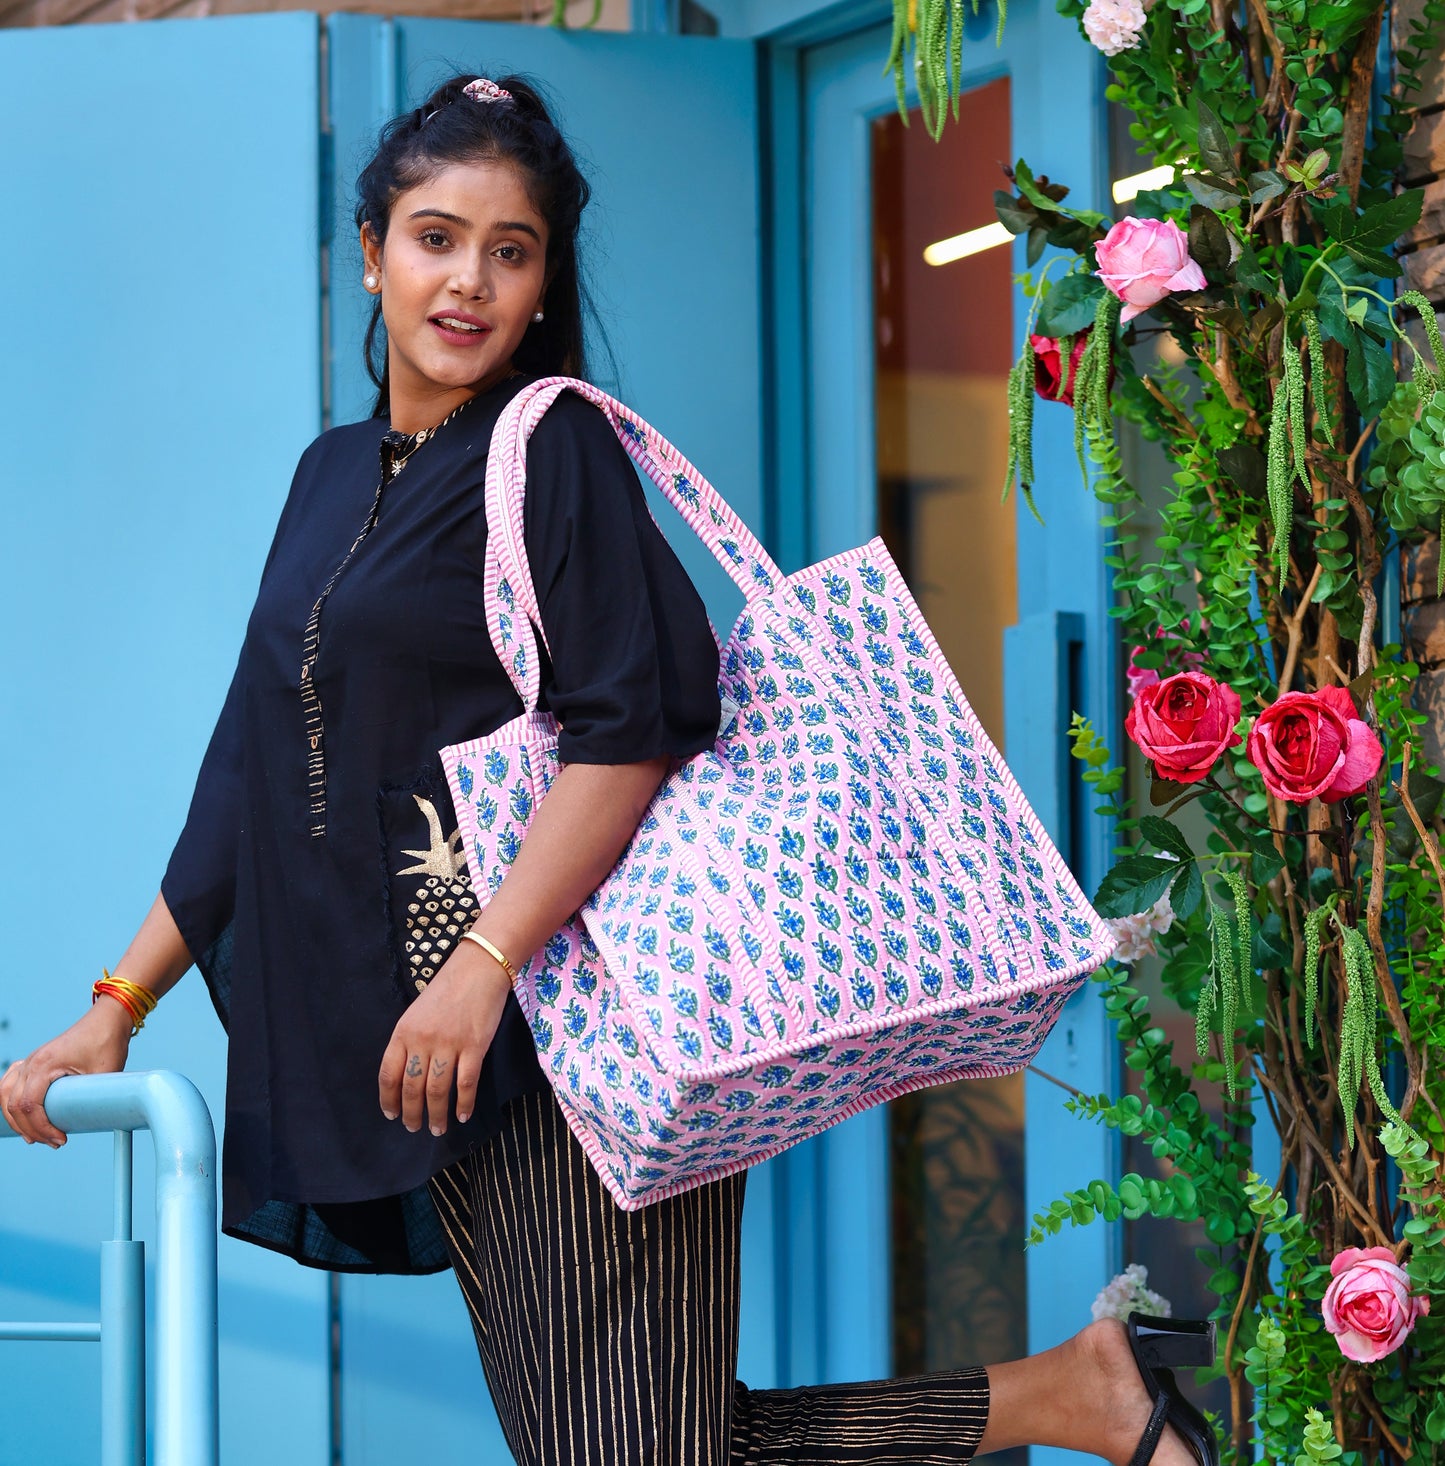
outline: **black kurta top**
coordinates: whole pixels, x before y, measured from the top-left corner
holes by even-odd
[[[494,730],[522,710],[488,639],[483,603],[484,471],[490,436],[500,410],[528,378],[514,378],[473,399],[419,446],[375,420],[327,431],[303,454],[267,560],[238,663],[161,890],[229,1031],[222,1229],[324,1267],[369,1271],[434,1271],[447,1260],[425,1181],[499,1127],[506,1102],[546,1085],[520,1008],[511,996],[484,1066],[474,1117],[438,1138],[383,1119],[376,1074],[397,1019],[476,915],[438,749]],[[697,753],[715,739],[719,714],[716,652],[698,594],[650,517],[631,461],[596,408],[565,393],[537,427],[529,446],[525,538],[554,661],[543,663],[545,703],[561,721],[560,754],[566,762],[622,763]]]

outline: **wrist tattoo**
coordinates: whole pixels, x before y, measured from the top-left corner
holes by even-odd
[[[423,1072],[423,1065],[420,1055],[412,1055],[408,1063],[406,1072],[409,1077],[419,1077]]]

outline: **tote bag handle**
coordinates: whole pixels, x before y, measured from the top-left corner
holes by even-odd
[[[485,495],[488,537],[485,589],[488,626],[498,654],[528,712],[535,711],[539,695],[538,658],[529,655],[517,622],[518,614],[533,627],[543,647],[548,647],[525,546],[524,517],[527,442],[538,423],[563,391],[571,391],[598,406],[635,464],[653,481],[742,592],[746,601],[782,587],[785,577],[757,539],[716,490],[670,442],[618,400],[583,380],[552,376],[523,389],[505,408],[494,429],[487,463]]]

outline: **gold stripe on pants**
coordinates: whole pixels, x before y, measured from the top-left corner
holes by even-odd
[[[547,1091],[513,1101],[507,1128],[436,1176],[431,1184],[499,1420],[518,1466],[853,1466],[862,1463],[952,1466],[971,1460],[988,1418],[988,1383],[982,1368],[899,1380],[778,1390],[750,1390],[735,1378],[738,1341],[740,1228],[745,1172],[629,1213],[616,1208]]]

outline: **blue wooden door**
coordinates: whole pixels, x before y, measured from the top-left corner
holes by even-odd
[[[879,489],[877,344],[870,127],[895,107],[891,80],[880,75],[890,30],[883,24],[779,55],[779,66],[797,92],[800,147],[775,163],[779,199],[794,191],[801,202],[791,221],[779,204],[780,238],[791,236],[802,267],[779,295],[779,320],[794,322],[801,362],[791,411],[783,408],[780,457],[807,486],[807,494],[780,505],[779,535],[793,563],[837,552],[878,532]],[[1008,762],[1088,890],[1099,880],[1109,852],[1101,821],[1084,824],[1070,795],[1064,730],[1072,707],[1111,727],[1114,653],[1097,507],[1079,481],[1065,411],[1039,414],[1035,453],[1044,527],[1020,510],[1013,528],[1019,619],[1003,639],[1003,721]],[[816,1199],[816,1232],[806,1255],[848,1260],[818,1270],[795,1289],[793,1340],[809,1335],[798,1314],[813,1317],[811,1366],[830,1379],[890,1370],[891,1299],[886,1117],[878,1110],[840,1127],[789,1160],[792,1188]],[[1085,207],[1107,202],[1102,69],[1095,54],[1041,0],[1013,0],[1001,48],[994,45],[991,8],[964,47],[962,85],[965,92],[1007,79],[1009,155],[1070,184]],[[1115,1239],[1102,1227],[1054,1239],[1027,1258],[1029,1347],[1045,1348],[1089,1321],[1089,1301],[1114,1269]],[[1080,1125],[1062,1111],[1060,1090],[1030,1075],[1026,1087],[1025,1209],[1037,1209],[1064,1188],[1109,1172],[1112,1158],[1106,1133]],[[1099,997],[1088,989],[1070,1003],[1038,1064],[1085,1091],[1110,1088],[1114,1053]],[[1016,295],[1011,339],[1017,343],[1027,303]],[[949,573],[965,577],[982,569],[964,553]],[[1025,269],[1021,240],[1012,268]]]
[[[330,19],[330,132],[335,184],[330,262],[334,420],[364,416],[371,396],[359,362],[368,303],[352,219],[354,181],[381,121],[421,100],[439,80],[459,70],[529,73],[539,81],[583,160],[595,189],[583,249],[599,328],[588,343],[597,379],[676,441],[749,522],[762,526],[763,466],[757,85],[754,49],[749,43],[678,37],[580,33],[487,23],[337,16]],[[416,1449],[421,1411],[428,1445],[477,1460],[506,1460],[455,1284],[444,1276],[432,1280],[348,1278],[341,1280],[342,1441],[347,1465],[391,1461]],[[744,1302],[740,1372],[753,1385],[772,1385],[778,1378],[777,1315],[773,1305],[773,1174],[767,1165],[751,1175],[745,1219]],[[676,518],[663,506],[658,517],[706,594],[717,624],[731,624],[739,598],[699,544],[675,533]]]
[[[10,423],[0,482],[6,522],[0,546],[0,765],[5,771],[5,835],[0,850],[0,1069],[69,1024],[89,1001],[89,983],[116,959],[153,899],[231,672],[258,575],[297,455],[321,427],[318,21],[311,15],[0,31],[0,134],[5,140],[6,225],[0,236],[0,386]],[[254,1248],[224,1240],[220,1263],[222,1456],[229,1461],[325,1462],[327,1446],[326,1278]],[[0,1142],[0,1317],[94,1318],[98,1300],[98,1239],[110,1234],[109,1140],[82,1136],[57,1153]],[[0,1344],[0,1461],[93,1462],[99,1453],[96,1346]],[[178,1069],[194,1077],[219,1118],[223,1093],[223,1036],[195,975],[169,996],[132,1048],[132,1067]],[[137,1145],[138,1235],[151,1237],[149,1141]]]

